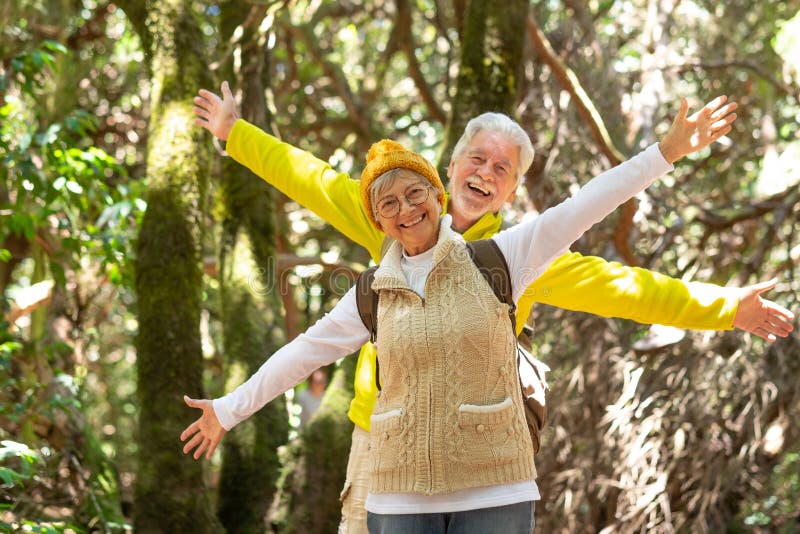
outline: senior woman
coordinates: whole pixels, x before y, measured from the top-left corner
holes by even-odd
[[[515,342],[506,304],[500,303],[466,252],[464,239],[450,228],[451,217],[442,216],[444,189],[435,168],[421,156],[387,139],[371,146],[360,184],[365,217],[395,240],[376,272],[372,288],[379,293],[377,340],[382,390],[372,415],[370,491],[366,502],[369,532],[527,533],[533,530],[534,502],[539,499],[533,450],[524,415],[517,373]],[[493,236],[508,265],[515,301],[546,266],[595,223],[673,167],[661,153],[679,157],[689,152],[673,127],[660,145],[654,144],[639,155],[592,180],[573,197],[535,217]],[[184,398],[189,406],[204,410],[202,416],[183,431],[184,452],[209,458],[226,432],[315,370],[357,350],[370,336],[357,311],[355,288],[351,288],[333,309],[308,330],[271,356],[253,376],[230,394],[214,400]],[[475,175],[470,185],[487,196],[494,193],[494,181]],[[713,140],[730,130],[728,124],[708,129]],[[492,173],[503,173],[502,165]]]

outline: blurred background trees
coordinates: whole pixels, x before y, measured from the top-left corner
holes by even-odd
[[[741,104],[735,129],[723,142],[678,164],[676,171],[583,237],[573,249],[680,277],[737,286],[775,276],[780,283],[768,296],[798,313],[800,230],[800,82],[798,2],[669,0],[508,2],[497,5],[469,0],[107,2],[96,0],[16,0],[0,4],[0,293],[3,310],[0,351],[0,527],[45,532],[175,531],[198,510],[209,515],[202,528],[235,532],[329,532],[335,529],[351,428],[344,412],[352,392],[353,357],[327,370],[333,377],[319,413],[298,434],[294,403],[279,401],[226,438],[221,452],[204,465],[182,456],[178,434],[195,415],[181,404],[180,393],[220,395],[247,376],[269,354],[329,310],[369,259],[364,252],[229,160],[185,112],[196,89],[230,81],[246,119],[358,177],[368,145],[383,137],[397,138],[445,167],[451,146],[469,116],[492,109],[513,115],[530,134],[538,153],[509,214],[510,221],[558,202],[586,180],[657,139],[666,129],[682,95],[695,106],[718,94],[729,94]],[[676,332],[538,306],[534,313],[537,352],[551,367],[551,421],[537,459],[543,500],[537,507],[537,522],[542,532],[669,531],[681,530],[791,532],[800,530],[798,403],[800,338],[795,334],[770,346],[741,333]],[[145,519],[156,502],[162,511]]]

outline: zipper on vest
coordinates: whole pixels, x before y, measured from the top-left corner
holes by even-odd
[[[428,493],[433,492],[434,480],[435,480],[434,467],[432,459],[433,426],[433,412],[432,408],[433,404],[433,398],[432,383],[429,383],[428,415],[428,429],[427,434],[428,438],[427,449],[427,457],[429,469]]]
[[[434,440],[434,430],[437,426],[434,423],[433,403],[434,399],[434,392],[432,376],[433,376],[433,371],[430,376],[428,386],[428,415],[427,419],[428,423],[427,436],[428,443],[426,448],[427,458],[429,468],[428,493],[432,493],[435,483],[436,477],[435,468],[432,456],[432,447]],[[427,323],[426,321],[425,327],[426,345],[428,340]],[[422,298],[422,307],[425,308],[425,300]]]

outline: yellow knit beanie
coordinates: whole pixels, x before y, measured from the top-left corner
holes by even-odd
[[[425,178],[437,189],[439,206],[444,206],[444,187],[434,166],[422,156],[414,152],[407,150],[399,143],[388,139],[384,139],[372,145],[366,157],[367,164],[361,176],[360,187],[362,202],[368,217],[376,227],[381,227],[374,216],[369,190],[372,183],[379,177],[387,171],[398,168],[413,170]]]

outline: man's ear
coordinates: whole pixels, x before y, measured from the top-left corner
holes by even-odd
[[[452,176],[454,165],[454,161],[455,160],[451,159],[448,165],[447,172],[448,183],[452,181]]]
[[[510,193],[507,198],[506,197],[505,203],[510,203],[515,199],[516,195],[517,188],[515,187]]]

